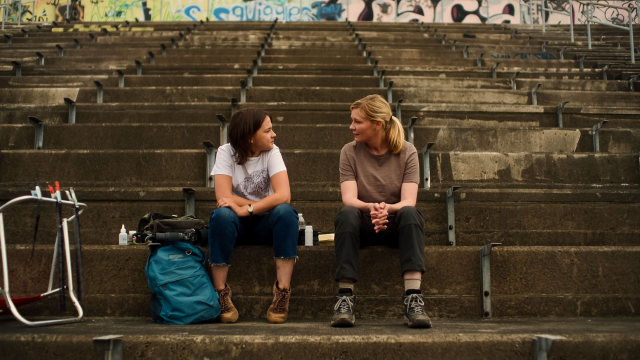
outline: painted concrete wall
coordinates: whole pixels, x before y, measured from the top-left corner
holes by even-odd
[[[401,22],[418,21],[428,23],[453,22],[498,24],[502,23],[521,24],[541,24],[543,17],[547,24],[569,23],[569,17],[542,11],[539,0],[535,0],[535,8],[531,17],[527,7],[520,5],[532,0],[324,0],[152,0],[70,0],[69,12],[73,20],[86,21],[110,21],[114,19],[114,12],[116,21],[131,20],[137,18],[141,21],[191,21],[204,20],[208,17],[212,21],[271,21],[277,18],[284,21],[343,21],[347,19],[353,21]],[[36,0],[36,21],[60,21],[67,15],[67,0]],[[628,12],[615,9],[598,8],[594,14],[600,21],[618,24],[628,22]],[[565,11],[569,11],[569,0],[544,1],[547,7]],[[574,2],[575,23],[584,23],[586,11],[584,5]],[[599,0],[600,2],[628,7],[633,4],[640,5],[640,0]],[[32,5],[28,4],[22,8],[22,21],[32,20]],[[14,4],[9,13],[9,21],[17,21],[18,9]],[[638,23],[637,9],[633,11],[632,18],[634,23]]]

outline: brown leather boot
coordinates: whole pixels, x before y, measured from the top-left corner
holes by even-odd
[[[278,324],[286,322],[288,314],[289,303],[291,291],[290,289],[286,289],[280,290],[277,286],[277,280],[275,284],[274,282],[273,291],[274,297],[271,305],[268,310],[267,315],[267,319],[269,323]]]
[[[221,309],[221,311],[218,318],[221,323],[233,323],[237,321],[239,315],[237,310],[233,304],[231,300],[231,290],[229,286],[225,282],[225,288],[218,292],[219,298],[219,302]]]

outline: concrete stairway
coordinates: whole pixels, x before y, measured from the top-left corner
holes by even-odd
[[[0,44],[0,202],[28,193],[25,184],[37,176],[43,184],[58,180],[64,188],[71,186],[89,207],[82,220],[87,316],[107,318],[43,330],[28,330],[5,318],[0,325],[0,356],[35,358],[46,353],[71,353],[73,358],[91,358],[84,349],[92,337],[116,332],[125,334],[125,356],[170,358],[217,357],[239,348],[239,357],[273,357],[277,340],[292,344],[291,356],[336,357],[347,350],[349,357],[379,357],[390,348],[411,356],[449,358],[531,358],[531,335],[546,332],[567,336],[549,353],[550,358],[633,358],[638,346],[636,309],[640,308],[640,175],[640,86],[628,78],[640,70],[629,62],[628,38],[606,35],[589,50],[580,31],[571,44],[565,26],[544,34],[517,26],[445,25],[440,27],[415,24],[278,23],[265,44],[271,23],[220,23],[146,23],[154,31],[130,31],[126,25],[82,34],[73,24],[40,27],[7,27],[12,43]],[[196,190],[196,215],[206,220],[216,204],[214,190],[205,186],[207,171],[203,140],[221,144],[217,113],[229,118],[234,108],[262,107],[271,113],[292,184],[292,204],[316,229],[333,233],[333,218],[341,207],[337,165],[341,147],[352,139],[348,129],[350,103],[374,92],[387,98],[406,126],[416,116],[412,129],[417,150],[434,143],[427,154],[421,154],[421,176],[426,177],[423,160],[429,155],[430,188],[420,188],[418,207],[425,217],[426,265],[423,287],[427,312],[433,317],[435,330],[419,334],[400,329],[402,288],[396,252],[382,247],[363,250],[357,317],[370,320],[352,331],[331,332],[327,324],[333,308],[333,247],[300,248],[292,286],[291,323],[274,332],[259,319],[265,316],[275,271],[270,248],[238,247],[229,279],[242,320],[237,326],[158,327],[148,325],[149,292],[143,269],[148,252],[146,246],[115,246],[121,223],[133,230],[139,218],[149,212],[184,214],[183,186]],[[32,260],[33,206],[18,206],[4,214],[13,296],[32,295],[46,289],[55,230],[53,209],[45,208]],[[492,321],[481,321],[479,249],[483,244],[503,243],[492,252]],[[463,187],[454,193],[456,246],[448,246],[446,191],[453,185]],[[26,315],[59,315],[55,298],[22,308]],[[34,129],[26,119],[33,115],[44,122],[43,150],[34,150]],[[181,350],[195,337],[210,345],[224,339],[228,345]],[[599,152],[594,152],[593,126],[604,120],[608,121],[599,132]],[[75,124],[68,124],[69,112],[64,97],[76,103]],[[95,80],[104,87],[100,104]],[[12,61],[20,63],[20,78]],[[533,54],[529,59],[512,54]],[[39,345],[26,350],[34,339]]]

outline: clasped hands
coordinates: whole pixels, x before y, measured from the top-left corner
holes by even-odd
[[[381,203],[374,203],[369,206],[370,210],[370,214],[372,222],[374,225],[374,229],[376,233],[378,233],[387,229],[388,217],[388,204],[383,202]]]
[[[231,198],[222,198],[218,200],[217,201],[217,206],[218,208],[222,207],[226,207],[231,209],[237,216],[241,217],[245,216],[249,216],[248,207],[248,205],[240,206]]]

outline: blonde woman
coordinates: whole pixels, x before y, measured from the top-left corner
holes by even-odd
[[[349,327],[354,325],[355,289],[360,247],[381,245],[399,248],[401,267],[405,290],[403,297],[405,322],[410,327],[428,328],[432,325],[424,309],[424,303],[420,288],[421,280],[424,269],[424,221],[421,214],[415,207],[420,179],[418,157],[415,147],[404,139],[404,130],[398,119],[392,116],[391,107],[380,95],[370,95],[351,104],[351,129],[355,140],[342,148],[340,159],[340,176],[343,208],[334,219],[335,229],[336,279],[339,287],[331,325],[337,327]]]

